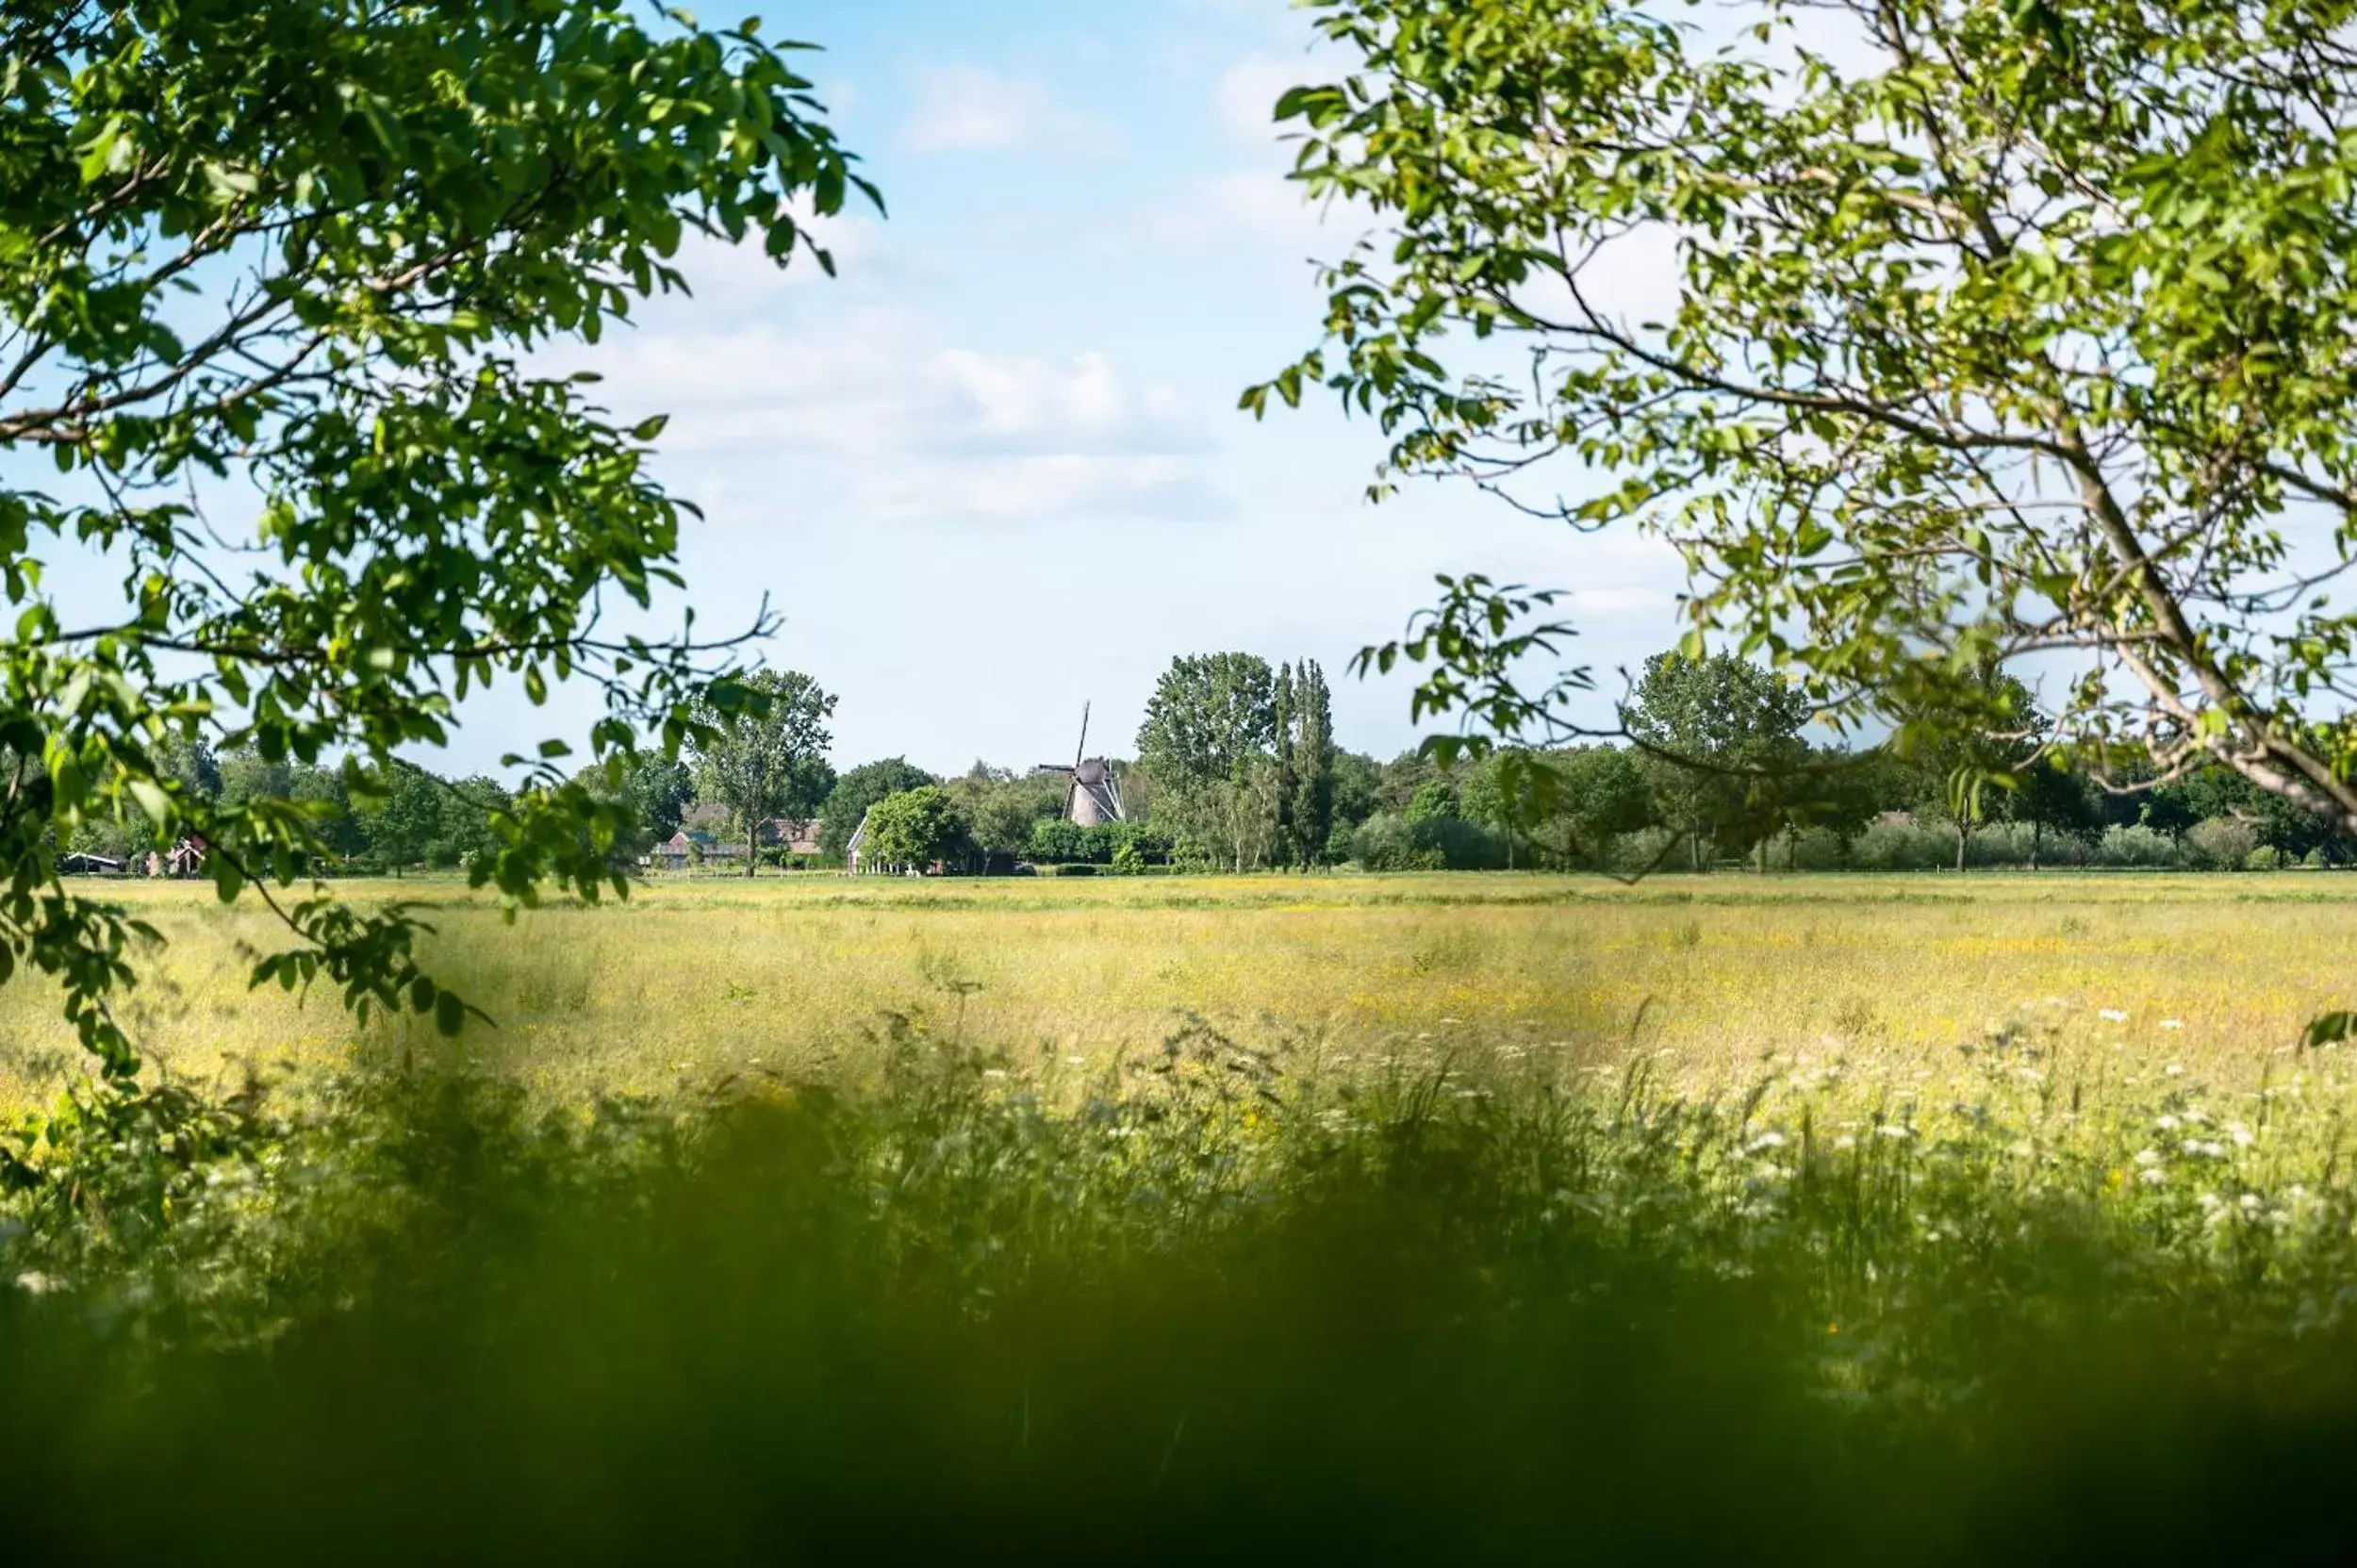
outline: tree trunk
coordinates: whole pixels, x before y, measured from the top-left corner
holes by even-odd
[[[747,875],[750,879],[755,875],[758,859],[758,845],[759,824],[757,820],[749,830],[747,866]]]
[[[2040,869],[2040,861],[2042,850],[2042,822],[2033,820],[2033,840],[2030,868],[2034,872]]]
[[[1970,814],[1960,814],[1957,822],[1957,845],[1955,869],[1958,874],[1964,874],[1967,870],[1967,850],[1970,830]]]

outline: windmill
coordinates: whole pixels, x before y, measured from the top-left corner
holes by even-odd
[[[1117,780],[1103,758],[1086,758],[1085,747],[1091,704],[1085,703],[1080,740],[1073,764],[1041,764],[1040,771],[1066,774],[1070,781],[1065,808],[1065,817],[1079,825],[1092,826],[1127,819]]]

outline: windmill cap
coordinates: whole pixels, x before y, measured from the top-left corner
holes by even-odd
[[[1076,777],[1083,784],[1094,784],[1101,783],[1109,776],[1106,765],[1102,759],[1089,759],[1080,763],[1076,771]]]

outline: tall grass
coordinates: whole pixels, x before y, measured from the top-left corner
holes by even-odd
[[[2190,1069],[2255,1078],[2317,1011],[2349,1004],[2347,954],[2357,945],[2357,879],[2319,873],[2259,877],[1673,878],[1624,889],[1601,880],[1524,876],[1346,877],[921,883],[829,877],[655,885],[618,907],[541,910],[503,927],[495,906],[446,883],[385,888],[440,901],[436,966],[499,1021],[462,1043],[461,1064],[515,1078],[550,1104],[612,1092],[660,1094],[732,1072],[854,1081],[874,1069],[862,1033],[883,1009],[962,1010],[967,1041],[1005,1052],[1019,1070],[1077,1056],[1094,1072],[1123,1050],[1148,1049],[1190,1012],[1238,1037],[1314,1048],[1336,1073],[1408,1059],[1520,1050],[1570,1065],[1617,1065],[1641,1013],[1639,1046],[1736,1078],[1764,1054],[1933,1063],[1992,1024],[2036,1010],[2086,1052],[2181,1061]],[[245,988],[253,950],[278,939],[257,910],[221,910],[204,887],[132,886],[127,895],[173,939],[123,1011],[160,1075],[228,1092],[249,1069],[426,1060],[443,1051],[430,1028],[355,1031],[329,999],[305,1004]],[[37,1109],[65,1086],[78,1052],[38,981],[0,987],[0,1104]]]
[[[71,1560],[998,1558],[2031,1561],[2344,1556],[2350,1533],[2335,1483],[2357,1450],[2351,1186],[2338,1147],[2349,1095],[2332,1053],[2299,1058],[2244,1088],[2117,1063],[2026,1018],[1896,1073],[1784,1060],[1712,1087],[1642,1053],[1609,1073],[1496,1051],[1329,1072],[1198,1021],[1061,1080],[969,1041],[948,1008],[889,1018],[858,1045],[865,1080],[824,1084],[750,1075],[700,1096],[551,1107],[510,1080],[414,1067],[300,1097],[88,1098],[19,1152],[0,1346],[17,1419],[0,1429],[0,1494],[20,1550]]]

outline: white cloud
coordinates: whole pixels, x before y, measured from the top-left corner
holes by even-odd
[[[1277,171],[1237,170],[1191,182],[1173,199],[1146,215],[1143,225],[1148,238],[1162,242],[1195,243],[1239,235],[1286,250],[1291,260],[1312,255],[1336,259],[1358,236],[1361,225],[1353,214],[1310,197],[1306,188]]]
[[[890,271],[896,259],[882,220],[855,195],[841,213],[820,218],[803,205],[788,209],[805,237],[828,251],[838,277],[832,281],[806,249],[799,249],[785,267],[767,256],[758,236],[735,244],[692,233],[684,238],[673,263],[685,278],[699,307],[739,307],[779,297],[779,290],[806,288],[815,283],[840,288],[842,280],[872,281]]]
[[[1228,134],[1244,141],[1268,142],[1281,134],[1272,113],[1277,100],[1289,89],[1310,79],[1314,72],[1306,57],[1288,61],[1257,51],[1235,62],[1220,76],[1213,97],[1219,120]]]
[[[583,361],[603,373],[602,398],[625,418],[661,411],[672,417],[660,443],[668,459],[691,466],[700,477],[691,490],[836,495],[865,518],[1211,516],[1227,510],[1228,501],[1204,476],[1207,433],[1169,386],[1131,381],[1101,354],[1059,360],[946,345],[909,312],[888,305],[832,309],[811,322],[746,321],[725,331],[642,331],[611,340]]]
[[[1010,76],[988,67],[967,64],[919,68],[914,75],[915,107],[899,136],[906,146],[917,152],[1020,149],[1044,145],[1088,145],[1105,140],[1108,130],[1059,105],[1038,81]]]

